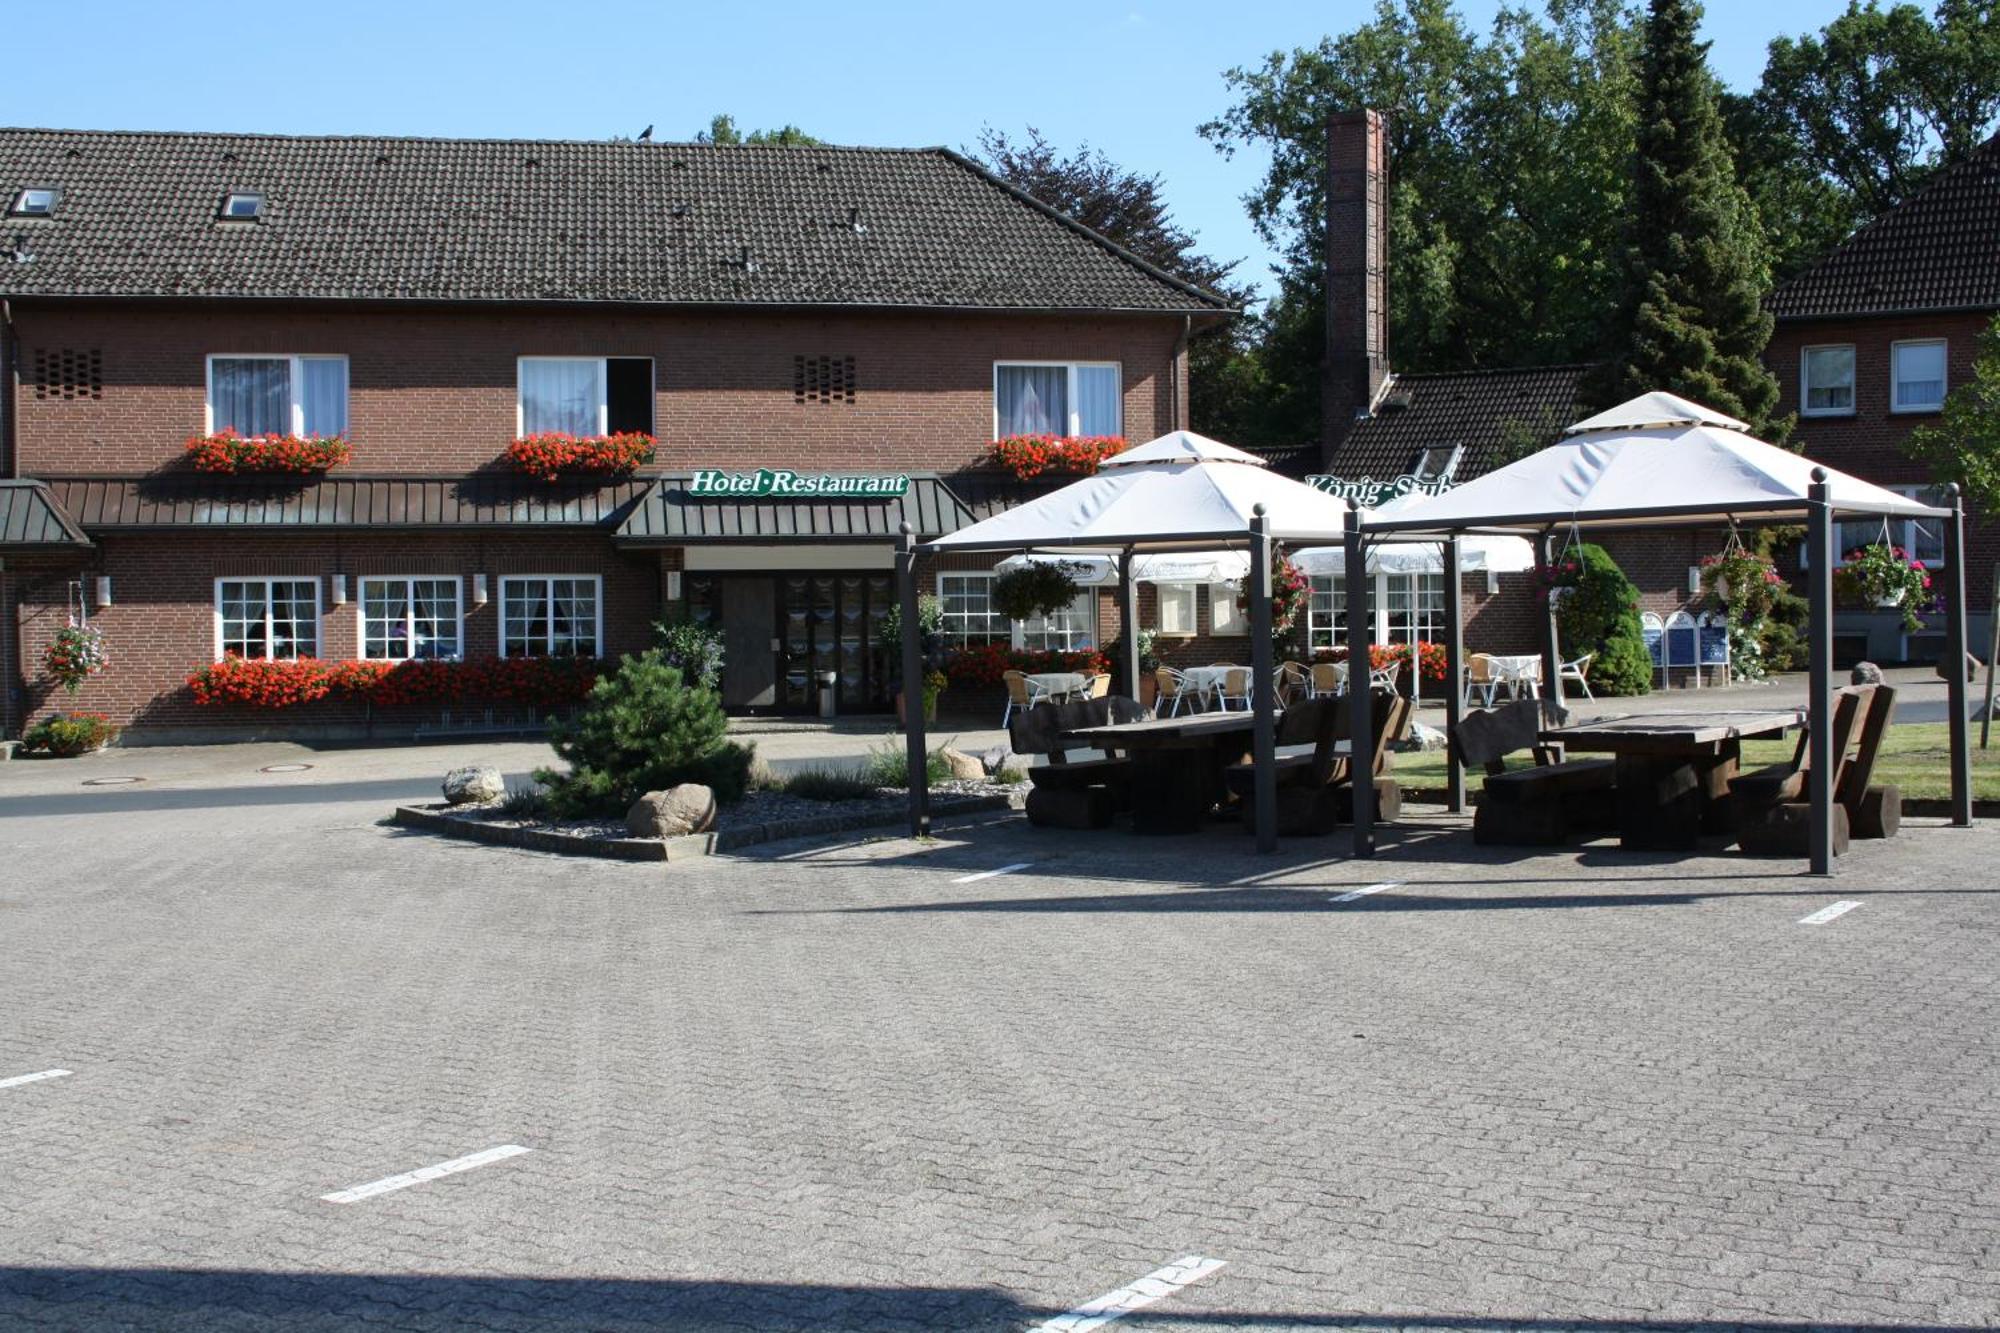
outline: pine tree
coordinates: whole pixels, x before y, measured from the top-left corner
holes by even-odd
[[[1700,10],[1695,0],[1651,0],[1641,64],[1638,129],[1626,230],[1622,299],[1606,338],[1607,360],[1585,390],[1601,406],[1661,388],[1743,419],[1764,439],[1783,439],[1792,423],[1771,419],[1780,390],[1760,359],[1774,325],[1761,303],[1769,275],[1765,241],[1753,204],[1737,180],[1719,109],[1719,90],[1706,62],[1707,44],[1695,40]]]

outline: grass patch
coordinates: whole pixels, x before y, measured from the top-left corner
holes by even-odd
[[[865,773],[819,768],[812,768],[796,772],[778,782],[773,788],[792,796],[815,801],[837,802],[873,799],[877,794],[879,785]]]
[[[870,751],[861,770],[862,777],[875,786],[906,789],[911,785],[906,747],[900,737],[892,739]],[[928,751],[926,759],[926,775],[928,784],[934,786],[950,780],[950,769],[943,759],[942,746]]]
[[[1892,724],[1885,736],[1873,780],[1898,785],[1906,799],[1947,799],[1950,794],[1947,723]],[[1405,789],[1442,789],[1446,783],[1447,757],[1444,751],[1396,753],[1393,772]],[[1984,751],[1977,748],[1976,722],[1973,726],[1971,758],[1974,799],[2000,801],[2000,747]],[[1797,741],[1795,735],[1779,740],[1748,741],[1743,744],[1742,767],[1746,770],[1789,761]],[[1531,762],[1525,754],[1510,759],[1509,767],[1526,766]],[[1476,790],[1480,775],[1468,774],[1468,786]]]
[[[548,792],[539,785],[531,783],[507,789],[500,803],[501,812],[508,818],[528,822],[544,822],[551,816],[551,803]]]

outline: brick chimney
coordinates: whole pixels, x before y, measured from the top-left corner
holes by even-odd
[[[1322,383],[1322,457],[1329,462],[1357,416],[1367,413],[1389,376],[1387,288],[1387,150],[1383,116],[1372,109],[1332,114],[1327,123],[1327,154],[1325,264],[1326,344]]]

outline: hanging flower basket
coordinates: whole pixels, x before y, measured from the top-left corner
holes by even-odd
[[[1124,451],[1128,445],[1123,436],[1081,436],[1073,437],[1039,434],[1002,437],[994,442],[993,453],[999,463],[1023,481],[1046,473],[1095,474],[1104,460]]]
[[[229,428],[214,434],[189,438],[185,453],[197,470],[217,474],[258,473],[319,474],[350,461],[352,448],[344,437],[299,436],[270,434],[246,437]]]
[[[656,437],[642,432],[628,432],[599,436],[578,436],[557,432],[518,437],[508,447],[504,460],[517,470],[540,480],[553,482],[567,476],[593,475],[612,476],[626,474],[655,459]]]
[[[74,695],[89,677],[105,670],[106,660],[101,632],[92,627],[73,622],[57,631],[43,656],[43,665],[47,674],[70,695]]]
[[[1915,632],[1923,628],[1921,614],[1932,601],[1932,579],[1922,561],[1914,560],[1900,547],[1879,543],[1847,551],[1844,564],[1834,571],[1835,592],[1844,604],[1854,607],[1900,610],[1905,631]]]

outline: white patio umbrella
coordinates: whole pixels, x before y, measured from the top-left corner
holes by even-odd
[[[1135,582],[1166,583],[1239,583],[1248,573],[1250,561],[1247,551],[1220,550],[1134,556],[1132,574]],[[1116,586],[1120,577],[1118,560],[1110,556],[1078,553],[1028,552],[1003,559],[995,568],[1004,572],[1036,564],[1060,564],[1070,569],[1076,582],[1083,587]]]
[[[1841,514],[1926,517],[1946,519],[1947,662],[1965,658],[1963,509],[1955,494],[1949,508],[1931,507],[1749,436],[1746,423],[1667,392],[1650,392],[1576,423],[1558,443],[1437,496],[1419,498],[1393,515],[1369,517],[1365,538],[1506,534],[1535,537],[1546,551],[1559,533],[1732,522],[1737,519],[1806,521],[1811,599],[1810,763],[1815,774],[1831,773],[1831,578],[1834,524]],[[1971,812],[1963,671],[1950,671],[1953,823],[1970,824]],[[1812,870],[1824,874],[1831,865],[1831,794],[1826,781],[1814,781]],[[1365,588],[1349,590],[1350,624],[1358,651],[1364,651]],[[1559,701],[1552,626],[1544,638],[1545,672]],[[1358,853],[1373,847],[1367,821],[1358,807],[1354,835]],[[1456,679],[1459,624],[1452,624],[1450,674]],[[1460,789],[1455,763],[1452,790]]]
[[[1136,679],[1136,621],[1132,565],[1141,555],[1200,555],[1221,548],[1243,549],[1251,582],[1253,672],[1258,681],[1271,676],[1269,549],[1274,540],[1293,545],[1339,541],[1355,520],[1350,506],[1298,481],[1273,473],[1254,455],[1188,431],[1175,431],[1104,461],[1100,471],[1015,508],[919,546],[906,536],[898,561],[903,608],[905,679],[913,678],[920,665],[917,631],[915,562],[918,553],[1035,552],[1093,554],[1116,558],[1121,565],[1122,655],[1129,679]],[[1269,690],[1254,690],[1258,849],[1275,848],[1274,719]],[[922,709],[906,709],[913,832],[927,827],[926,792],[917,775],[923,771]]]

